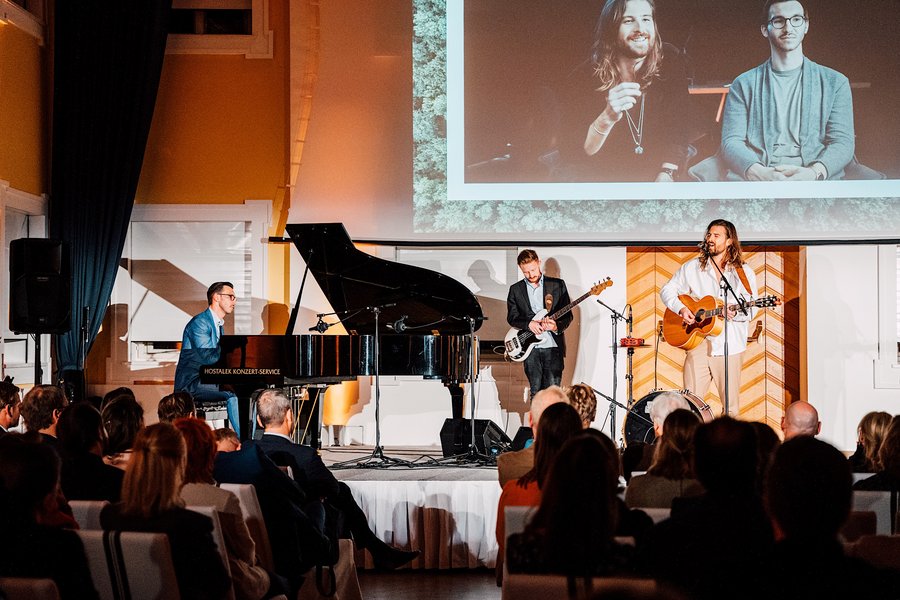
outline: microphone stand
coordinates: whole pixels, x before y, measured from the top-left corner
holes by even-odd
[[[714,256],[709,253],[708,246],[705,246],[702,251],[708,257],[708,262],[712,262],[720,276],[719,284],[721,289],[724,303],[724,326],[723,330],[724,340],[724,357],[725,397],[723,403],[725,415],[730,416],[729,411],[729,398],[730,394],[729,375],[729,358],[728,335],[729,326],[728,309],[728,297],[729,291],[735,300],[737,306],[745,316],[747,311],[742,300],[737,295],[734,289],[728,281],[723,271],[717,263]]]
[[[394,303],[389,303],[378,306],[370,306],[358,310],[369,310],[373,313],[375,329],[374,338],[374,369],[375,391],[375,423],[376,433],[375,446],[370,456],[336,463],[330,468],[339,469],[354,466],[358,468],[387,468],[393,466],[403,466],[410,467],[414,465],[409,461],[388,456],[384,454],[384,449],[381,443],[380,414],[380,331],[379,323],[382,309],[397,305]],[[345,313],[351,311],[341,311]]]
[[[617,324],[620,319],[627,322],[630,330],[631,323],[631,319],[626,317],[616,310],[605,303],[601,300],[597,298],[596,302],[606,308],[611,312],[612,327],[612,374],[612,397],[609,403],[610,438],[615,441],[616,439],[616,406],[623,406],[615,401],[617,386],[617,351],[619,347],[617,335]]]

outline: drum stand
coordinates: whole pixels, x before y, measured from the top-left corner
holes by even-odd
[[[616,401],[617,379],[617,352],[619,348],[617,333],[617,328],[618,320],[625,321],[627,325],[629,338],[631,334],[632,320],[631,316],[626,317],[599,299],[596,299],[597,303],[608,309],[611,313],[612,327],[612,356],[613,360],[612,365],[612,398],[609,398],[609,407],[610,437],[615,443],[616,439],[616,406],[620,406],[627,411],[628,409]],[[628,372],[626,376],[628,383],[628,396],[629,408],[632,401],[632,379],[631,370],[632,350],[629,348],[628,367]],[[620,436],[618,447],[623,447],[623,441]]]

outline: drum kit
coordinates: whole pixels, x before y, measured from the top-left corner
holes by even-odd
[[[711,406],[689,389],[672,390],[654,389],[635,402],[633,396],[633,354],[637,348],[653,348],[642,338],[631,337],[629,330],[629,336],[621,339],[613,345],[613,353],[617,352],[619,348],[627,348],[626,382],[627,380],[628,406],[623,405],[615,400],[616,381],[613,382],[613,397],[608,396],[597,390],[593,392],[610,402],[609,412],[611,437],[615,440],[615,411],[617,406],[625,411],[622,429],[625,447],[632,443],[643,443],[652,444],[655,440],[654,424],[650,416],[650,409],[655,399],[660,395],[666,393],[675,393],[683,397],[691,409],[702,422],[711,422],[714,417]],[[616,378],[615,359],[613,365],[613,377]]]

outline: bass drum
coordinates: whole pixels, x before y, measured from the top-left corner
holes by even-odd
[[[710,406],[690,391],[686,390],[654,390],[636,402],[626,414],[623,424],[624,437],[626,446],[633,442],[640,442],[651,444],[655,442],[655,434],[652,420],[650,416],[650,409],[657,396],[664,393],[677,393],[686,399],[691,410],[704,422],[709,422],[713,420],[713,415]]]

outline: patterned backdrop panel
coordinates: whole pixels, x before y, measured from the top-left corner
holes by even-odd
[[[744,258],[755,272],[760,295],[774,295],[783,300],[782,306],[760,310],[750,324],[751,337],[758,329],[759,335],[747,345],[741,377],[741,418],[765,422],[780,433],[780,421],[786,404],[799,397],[800,375],[799,323],[800,251],[798,247],[764,247],[744,246]],[[648,347],[635,350],[633,362],[634,388],[633,395],[636,402],[654,389],[683,389],[682,367],[685,351],[662,341],[660,326],[665,309],[659,297],[659,291],[683,263],[696,256],[696,247],[631,247],[627,254],[628,299],[634,310],[634,336],[644,338]],[[715,387],[711,386],[704,398],[717,416],[724,408]]]

